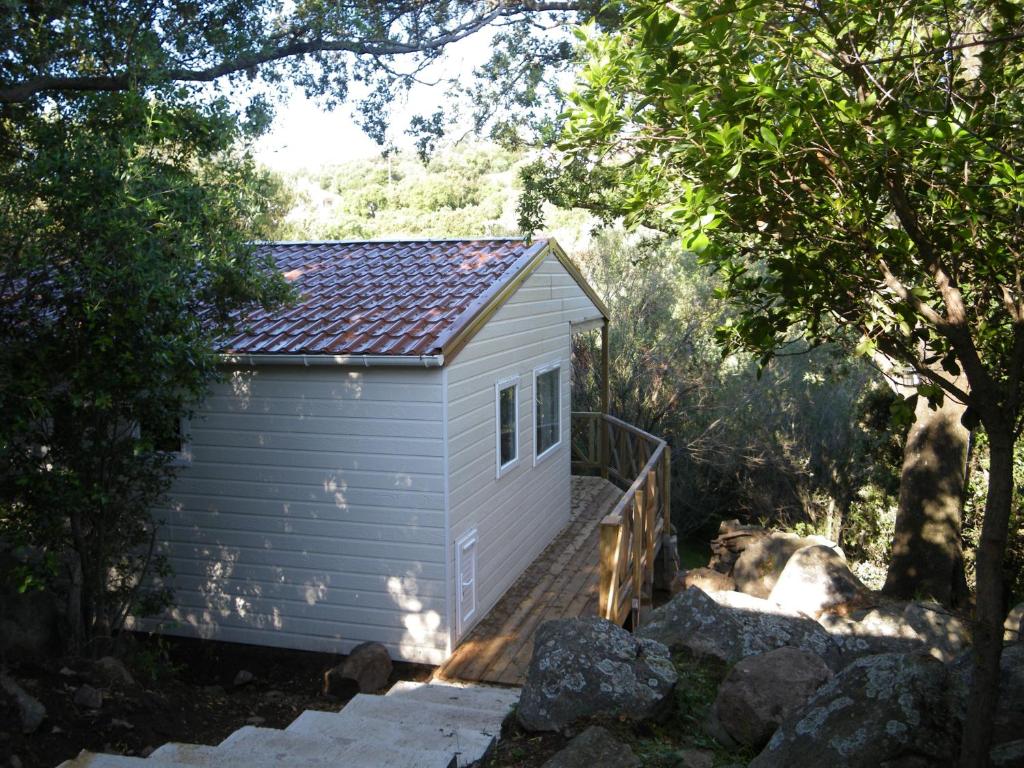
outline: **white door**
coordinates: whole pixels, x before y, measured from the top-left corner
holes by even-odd
[[[476,552],[477,534],[475,528],[461,537],[456,543],[456,565],[457,635],[460,639],[465,630],[473,622],[476,611]]]

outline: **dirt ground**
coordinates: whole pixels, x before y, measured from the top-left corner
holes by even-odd
[[[120,686],[103,685],[88,660],[64,658],[32,663],[9,663],[5,672],[46,707],[47,717],[34,734],[22,734],[16,705],[0,690],[0,768],[20,765],[24,768],[52,768],[83,749],[143,757],[166,742],[175,741],[215,745],[244,724],[283,728],[306,709],[338,711],[356,690],[334,697],[322,694],[323,674],[345,658],[341,656],[205,641],[138,637],[123,657],[136,685]],[[98,711],[74,704],[75,693],[86,683],[102,690],[103,702]],[[391,681],[428,679],[433,668],[396,662]],[[234,686],[237,673],[245,669],[255,677],[246,684]]]

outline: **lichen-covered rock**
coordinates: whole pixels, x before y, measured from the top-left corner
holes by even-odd
[[[1024,643],[1015,643],[1004,647],[1000,660],[1000,691],[993,731],[993,745],[1018,739],[1024,731]],[[966,719],[968,698],[973,677],[973,653],[966,650],[949,665],[950,679],[949,687],[952,719],[961,726]]]
[[[832,678],[832,672],[820,657],[808,651],[789,647],[784,647],[763,654],[746,658],[736,664],[720,685],[710,713],[709,732],[725,744],[734,743],[756,749],[764,747],[780,724],[791,714],[805,704],[818,688]]]
[[[736,592],[717,592],[709,595],[696,588],[691,588],[673,598],[670,602],[651,612],[647,622],[638,629],[637,635],[657,640],[674,650],[685,650],[696,655],[716,658],[730,664],[743,658],[783,647],[795,647],[814,653],[823,659],[830,669],[837,670],[842,666],[842,657],[839,649],[824,629],[809,617],[785,611],[771,602]]]
[[[736,584],[736,590],[761,598],[767,599],[791,556],[797,551],[807,546],[820,545],[828,547],[839,553],[835,544],[820,536],[802,537],[792,533],[782,532],[774,532],[765,537],[752,540],[739,556],[734,565],[731,575]]]
[[[570,741],[568,745],[543,764],[542,768],[594,768],[605,765],[626,768],[640,768],[641,762],[627,745],[619,741],[605,729],[599,726],[590,726]]]
[[[790,557],[771,592],[770,599],[787,609],[796,610],[815,615],[832,607],[853,601],[868,591],[849,568],[842,556],[830,547],[819,545],[813,545],[798,550]]]
[[[859,659],[819,689],[804,706],[788,717],[775,733],[763,751],[750,764],[750,768],[776,768],[818,765],[834,768],[874,768],[881,765],[919,764],[939,768],[952,765],[956,755],[954,734],[949,722],[945,696],[946,668],[942,662],[922,654],[882,654]]]
[[[656,641],[636,637],[610,622],[595,618],[549,620],[541,625],[534,637],[534,649],[526,681],[522,690],[517,715],[521,726],[532,731],[561,731],[583,717],[602,715],[640,720],[660,715],[669,704],[678,676],[667,648]]]
[[[818,622],[831,636],[842,652],[844,666],[864,656],[886,653],[912,653],[926,649],[924,641],[906,621],[901,608],[894,606],[883,606],[851,616],[826,613],[818,617]]]

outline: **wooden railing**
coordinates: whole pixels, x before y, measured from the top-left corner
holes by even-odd
[[[670,455],[664,441],[613,416],[588,412],[573,412],[572,471],[578,474],[599,473],[623,489],[623,496],[600,524],[599,553],[600,560],[599,615],[621,625],[631,613],[634,629],[639,622],[639,606],[651,596],[656,558],[663,542],[670,534]]]

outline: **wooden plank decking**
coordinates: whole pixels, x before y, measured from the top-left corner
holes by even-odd
[[[458,647],[450,658],[435,674],[437,678],[520,685],[524,683],[533,648],[533,634],[541,623],[550,619],[597,614],[599,567],[598,550],[599,522],[611,511],[623,492],[602,478],[573,476],[572,481],[572,509],[570,522],[527,569]]]

